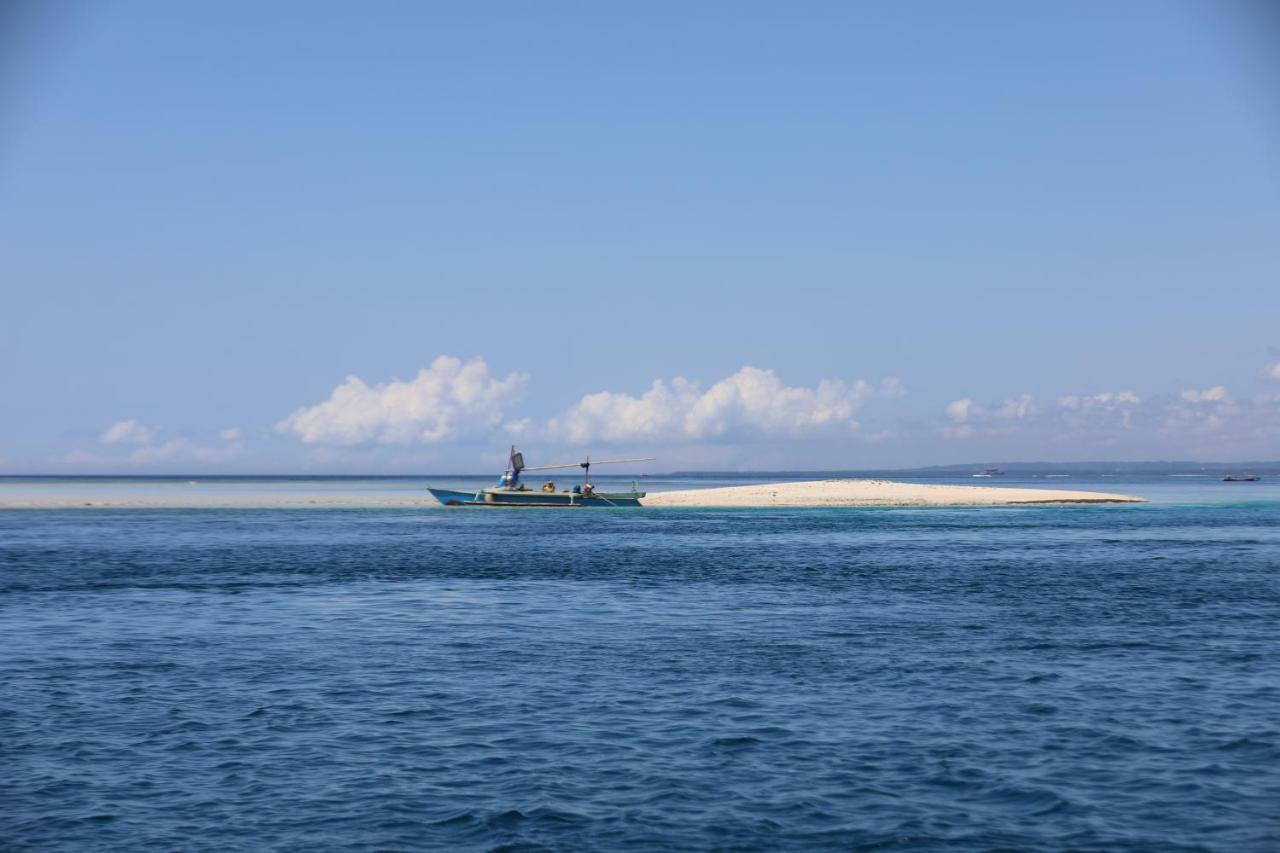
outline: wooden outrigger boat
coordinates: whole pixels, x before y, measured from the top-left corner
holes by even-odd
[[[653,461],[653,458],[592,461],[589,456],[582,462],[546,466],[526,467],[521,453],[513,446],[510,451],[508,467],[500,478],[498,485],[473,491],[462,491],[427,487],[432,496],[446,506],[509,507],[638,507],[646,493],[635,490],[634,482],[631,492],[598,493],[589,481],[589,470],[592,465],[614,464]],[[582,468],[583,482],[568,489],[556,491],[554,483],[548,482],[538,489],[531,488],[520,481],[521,472],[557,470],[568,468]]]

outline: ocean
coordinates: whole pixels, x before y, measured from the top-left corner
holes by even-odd
[[[302,506],[249,509],[9,509],[0,518],[0,850],[864,850],[1280,850],[1280,490],[1275,481],[1226,485],[1213,478],[1081,477],[971,482],[1128,492],[1153,499],[1136,506],[545,511],[306,506],[308,494],[415,492],[427,480],[214,480],[223,488],[293,490]],[[0,482],[8,494],[96,495],[201,487],[202,480],[10,480]],[[690,486],[658,478],[648,488]]]

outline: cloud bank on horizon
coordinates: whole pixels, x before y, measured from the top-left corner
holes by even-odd
[[[949,402],[931,421],[899,421],[891,429],[864,430],[859,414],[874,401],[882,424],[906,389],[901,379],[823,379],[812,385],[788,385],[774,371],[748,365],[706,386],[685,378],[657,379],[641,394],[607,390],[587,393],[555,415],[538,419],[520,414],[531,377],[517,371],[499,377],[482,358],[461,359],[442,354],[411,378],[371,384],[350,375],[322,401],[300,408],[277,422],[264,439],[279,437],[315,450],[313,462],[377,462],[380,449],[501,444],[511,440],[567,447],[681,448],[673,456],[684,460],[733,458],[711,449],[738,445],[790,447],[855,440],[869,445],[934,435],[960,459],[968,448],[1087,447],[1100,459],[1115,447],[1265,447],[1280,438],[1280,390],[1238,396],[1222,384],[1162,394],[1140,394],[1130,389],[1065,394],[1045,401],[1023,392],[989,403],[962,396]],[[223,428],[201,441],[185,435],[165,439],[164,428],[125,418],[104,428],[93,451],[77,449],[49,461],[57,465],[96,468],[230,463],[245,457],[247,444],[240,427]],[[1266,364],[1258,374],[1267,384],[1280,383],[1280,364]]]
[[[1043,442],[1089,447],[1100,450],[1141,441],[1153,447],[1229,447],[1268,448],[1280,439],[1280,393],[1259,392],[1248,398],[1235,398],[1224,385],[1207,388],[1188,388],[1176,393],[1139,395],[1131,391],[1105,391],[1092,394],[1068,394],[1049,402],[1038,402],[1029,394],[985,406],[963,397],[946,406],[947,421],[939,428],[943,438],[962,443],[970,439],[1015,437],[1020,434],[1037,436]]]
[[[892,377],[875,384],[860,379],[850,383],[836,379],[821,380],[815,387],[788,387],[773,371],[747,366],[704,389],[684,377],[656,381],[640,396],[607,391],[586,394],[561,415],[537,422],[527,416],[502,424],[505,414],[523,398],[529,376],[515,372],[499,380],[482,359],[461,360],[442,355],[409,382],[397,380],[372,386],[351,375],[323,403],[299,409],[276,425],[276,430],[312,445],[435,444],[459,439],[465,431],[486,432],[502,427],[512,438],[552,440],[571,444],[637,442],[682,442],[777,437],[800,437],[860,429],[854,414],[865,400],[874,396],[892,397],[902,394],[902,382]]]
[[[98,437],[99,448],[95,450],[76,449],[50,460],[53,464],[89,468],[111,468],[146,467],[174,462],[183,463],[221,464],[234,461],[242,455],[245,449],[241,431],[237,426],[217,431],[217,441],[201,443],[183,435],[162,441],[163,427],[142,425],[135,418],[112,423]],[[122,448],[128,448],[126,453],[117,452]]]

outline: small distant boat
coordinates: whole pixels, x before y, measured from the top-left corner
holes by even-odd
[[[1261,480],[1260,476],[1254,475],[1228,475],[1223,478],[1223,482],[1255,482]]]
[[[1005,472],[999,468],[989,467],[981,470],[980,472],[972,474],[973,477],[987,477],[1003,475]]]
[[[597,492],[589,481],[589,470],[592,465],[615,464],[653,461],[653,458],[622,459],[592,461],[589,456],[582,462],[546,466],[526,467],[521,453],[513,446],[510,451],[508,465],[497,485],[472,491],[462,491],[427,487],[430,494],[446,506],[515,507],[638,507],[646,493],[636,490],[634,483],[631,492]],[[583,482],[557,492],[554,483],[549,481],[537,490],[519,481],[523,472],[555,470],[567,468],[582,468]]]

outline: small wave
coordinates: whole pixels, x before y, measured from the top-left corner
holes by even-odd
[[[1218,752],[1244,753],[1258,755],[1268,755],[1273,754],[1280,755],[1280,744],[1274,739],[1264,740],[1248,736],[1242,736],[1223,743],[1215,747]]]
[[[432,822],[430,826],[442,828],[457,827],[476,823],[478,819],[473,812],[466,811]]]
[[[730,696],[703,703],[706,705],[714,707],[723,707],[746,710],[752,710],[761,707],[758,702],[738,696]]]

